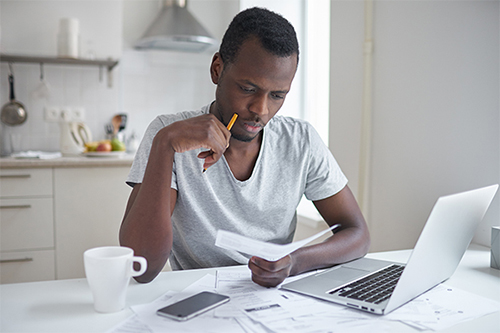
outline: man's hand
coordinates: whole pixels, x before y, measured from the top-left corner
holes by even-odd
[[[162,142],[169,142],[172,148],[175,152],[180,153],[199,148],[204,148],[208,150],[200,153],[198,157],[205,160],[204,167],[207,168],[217,162],[222,156],[229,145],[229,141],[231,134],[229,130],[212,114],[208,114],[176,122],[164,128],[156,135],[154,144],[157,143],[161,145]]]
[[[277,261],[272,262],[258,257],[254,257],[250,258],[248,265],[252,273],[252,281],[262,286],[267,287],[275,287],[285,280],[290,274],[291,269],[293,264],[292,257],[288,255]]]

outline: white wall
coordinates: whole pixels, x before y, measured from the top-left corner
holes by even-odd
[[[331,7],[330,84],[330,120],[329,147],[349,180],[349,187],[357,196],[358,181],[361,128],[361,117],[363,85],[363,42],[364,38],[363,1],[332,1]]]
[[[371,168],[368,219],[373,239],[372,250],[412,248],[436,199],[440,196],[500,182],[499,53],[499,1],[374,1],[373,107]],[[332,1],[332,13],[330,146],[351,181],[350,185],[356,194],[358,183],[363,61],[363,1]],[[484,220],[477,231],[474,241],[487,246],[490,242],[490,225],[500,225],[499,210],[500,195],[497,195]]]

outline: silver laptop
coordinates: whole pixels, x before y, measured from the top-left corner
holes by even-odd
[[[486,187],[443,197],[438,199],[406,265],[400,263],[364,258],[358,259],[326,270],[293,282],[282,285],[282,289],[288,290],[377,314],[386,314],[390,312],[447,279],[453,274],[471,241],[477,226],[485,214],[498,188],[498,184]]]

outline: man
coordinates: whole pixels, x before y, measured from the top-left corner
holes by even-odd
[[[253,8],[239,13],[233,20],[225,34],[219,51],[213,57],[210,69],[212,81],[217,85],[215,101],[200,110],[159,116],[149,126],[136,156],[127,183],[133,186],[120,231],[120,242],[148,260],[148,271],[136,280],[140,282],[149,282],[157,276],[169,257],[173,269],[186,269],[243,264],[248,264],[254,282],[267,287],[276,286],[289,276],[351,260],[365,255],[369,246],[369,235],[364,219],[341,171],[333,157],[312,127],[307,122],[277,115],[289,90],[298,65],[299,49],[294,29],[289,22],[279,15],[265,9]],[[300,249],[276,262],[271,262],[214,246],[217,229],[227,230],[265,241],[287,243],[292,240],[296,225],[296,208],[303,194],[312,201],[328,225],[341,224],[341,228],[325,242]],[[226,127],[235,112],[239,115],[230,132]]]

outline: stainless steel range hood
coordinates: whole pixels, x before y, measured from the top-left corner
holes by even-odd
[[[135,44],[135,48],[142,49],[176,50],[190,52],[201,52],[209,48],[218,44],[218,41],[211,36],[208,32],[194,17],[186,8],[186,4],[187,0],[164,0],[163,8],[141,39]]]

